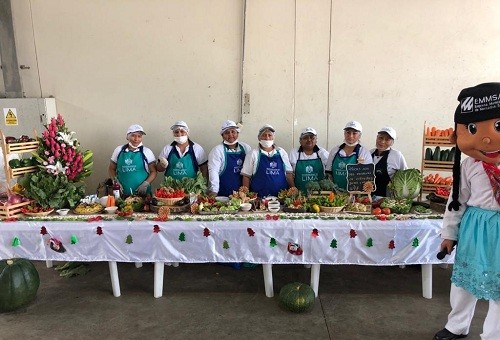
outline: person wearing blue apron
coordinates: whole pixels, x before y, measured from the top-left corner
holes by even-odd
[[[210,152],[208,158],[209,186],[209,191],[212,195],[227,196],[233,194],[233,191],[238,191],[242,185],[241,170],[246,155],[250,153],[251,149],[249,145],[238,141],[240,129],[234,121],[227,120],[222,124],[220,133],[224,142],[215,146]]]
[[[376,196],[381,196],[386,197],[390,194],[387,188],[394,174],[398,170],[403,170],[407,169],[406,161],[401,152],[391,148],[396,138],[396,131],[390,127],[384,127],[378,132],[376,140],[376,148],[370,151],[375,167],[375,180],[376,190],[372,193]]]
[[[290,162],[294,171],[294,180],[295,186],[305,194],[307,194],[306,184],[312,181],[318,182],[324,179],[325,175],[325,167],[328,157],[328,152],[323,148],[317,146],[317,131],[309,126],[301,131],[300,140],[299,138],[300,145],[298,149],[292,149],[289,154]]]
[[[160,153],[156,166],[157,171],[164,172],[165,176],[169,176],[176,179],[189,178],[195,178],[199,170],[206,179],[208,176],[207,157],[202,147],[198,144],[190,140],[188,136],[189,130],[187,124],[183,121],[177,121],[171,128],[173,133],[174,141],[170,144],[165,146]]]
[[[117,147],[113,152],[108,170],[110,177],[116,180],[120,185],[122,193],[127,196],[138,194],[142,196],[151,194],[151,183],[156,177],[157,173],[155,165],[155,159],[154,155],[150,149],[143,146],[142,139],[145,134],[143,128],[136,124],[129,127],[127,134],[128,144]]]
[[[276,196],[280,190],[295,187],[292,168],[286,152],[283,148],[274,145],[274,137],[275,129],[269,125],[264,125],[259,131],[258,137],[259,139],[259,148],[252,151],[251,155],[247,155],[241,172],[243,176],[242,181],[242,185],[257,193],[258,197]]]
[[[356,121],[349,121],[344,128],[344,143],[337,147],[333,148],[330,152],[326,167],[326,173],[332,176],[334,184],[340,189],[346,191],[348,187],[347,176],[347,165],[352,164],[369,164],[373,163],[371,155],[368,150],[361,146],[359,142],[362,132],[362,127],[360,123]]]

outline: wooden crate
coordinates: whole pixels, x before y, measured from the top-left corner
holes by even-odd
[[[38,167],[36,166],[30,166],[28,167],[23,167],[12,169],[14,168],[10,168],[10,178],[14,178],[19,177],[27,173],[32,173],[38,170]]]
[[[452,171],[454,162],[452,161],[439,161],[423,160],[423,169],[427,170],[448,171]]]
[[[425,126],[424,128],[424,145],[433,146],[451,146],[449,147],[455,146],[455,144],[450,142],[449,137],[435,136],[425,136]]]
[[[9,154],[12,153],[24,153],[36,151],[38,148],[39,142],[37,141],[31,141],[33,142],[13,143],[5,143],[5,153]]]
[[[0,218],[3,219],[8,218],[15,217],[21,214],[22,214],[21,209],[26,206],[33,202],[31,201],[28,201],[17,204],[0,206]]]
[[[444,187],[448,189],[449,191],[451,188],[451,186],[449,185],[442,185],[426,183],[423,183],[422,186],[422,191],[425,192],[435,192],[435,189],[438,187]]]

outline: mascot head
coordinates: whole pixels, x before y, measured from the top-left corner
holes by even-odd
[[[452,200],[447,208],[450,209],[458,210],[460,205],[458,199],[459,193],[461,152],[479,161],[489,164],[497,165],[500,164],[500,83],[484,83],[476,86],[464,89],[461,91],[458,97],[459,104],[456,109],[454,117],[455,127],[455,133],[450,137],[451,141],[457,144],[457,151],[455,155],[453,170],[453,189]]]

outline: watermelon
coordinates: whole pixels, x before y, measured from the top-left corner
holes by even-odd
[[[313,290],[309,285],[297,282],[286,284],[280,291],[279,296],[280,303],[283,307],[288,310],[293,312],[298,313],[304,312],[309,310],[313,307],[315,300],[315,294]]]
[[[0,260],[0,312],[8,312],[16,310],[29,304],[35,299],[40,282],[39,275],[35,267],[29,260],[23,259]]]

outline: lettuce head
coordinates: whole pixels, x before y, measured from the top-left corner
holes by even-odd
[[[405,198],[412,199],[416,197],[420,194],[422,183],[422,177],[420,171],[417,169],[408,169],[406,170],[398,170],[394,175],[389,186],[393,196],[397,199],[401,199]]]

